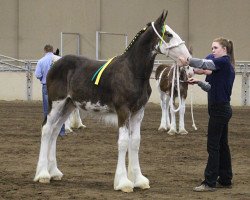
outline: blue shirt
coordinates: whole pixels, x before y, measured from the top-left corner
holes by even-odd
[[[230,61],[230,57],[227,55],[217,58],[216,58],[211,54],[206,57],[206,59],[211,60],[214,62],[216,70],[212,71],[212,74],[208,75],[207,74],[206,81],[211,85],[211,89],[208,92],[208,104],[214,104],[229,103],[231,99],[232,89],[235,77],[235,73],[234,68],[231,63]]]
[[[40,80],[42,84],[46,84],[46,77],[49,70],[51,66],[52,62],[52,58],[53,54],[52,52],[49,52],[45,54],[45,56],[40,59],[37,64],[35,72],[35,76]]]

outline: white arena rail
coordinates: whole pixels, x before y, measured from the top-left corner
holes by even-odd
[[[27,59],[23,60],[16,59],[8,56],[2,55],[0,53],[0,73],[9,72],[19,72],[26,73],[26,99],[24,100],[33,100],[32,96],[32,92],[34,83],[33,82],[33,78],[32,78],[34,73],[37,61],[38,60],[31,60]],[[250,104],[250,90],[249,85],[250,79],[249,74],[250,76],[250,61],[236,61],[236,74],[241,76],[241,105],[244,106],[249,106]],[[155,60],[155,66],[152,73],[151,78],[154,78],[154,72],[158,65],[163,64],[170,64],[173,62],[170,60]],[[0,99],[1,101],[1,96]]]

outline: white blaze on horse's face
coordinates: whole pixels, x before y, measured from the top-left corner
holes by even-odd
[[[180,64],[178,58],[181,56],[185,58],[189,58],[192,57],[189,52],[186,46],[184,41],[180,38],[178,34],[177,34],[167,25],[165,25],[166,31],[164,38],[164,39],[166,38],[165,42],[160,43],[158,44],[162,44],[159,46],[160,52],[164,54]]]
[[[194,72],[193,67],[187,66],[183,67],[185,68],[185,72],[186,72],[188,78],[190,78],[194,76]]]

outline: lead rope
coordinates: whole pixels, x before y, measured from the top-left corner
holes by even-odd
[[[170,108],[174,113],[175,111],[175,113],[179,111],[181,106],[180,89],[179,84],[180,80],[179,79],[179,68],[175,63],[173,66],[173,71],[172,84],[171,91],[170,104]],[[174,90],[174,86],[175,76],[178,76],[176,77],[177,85],[178,98],[179,104],[179,106],[176,110],[173,103],[174,94],[173,96]],[[192,127],[195,129],[193,130],[197,130],[197,128],[195,124],[193,112],[193,87],[191,87],[191,111],[192,123]],[[177,67],[177,72],[176,70]]]
[[[170,108],[174,113],[175,111],[175,113],[179,111],[181,106],[180,90],[179,83],[179,68],[176,63],[173,66],[173,71],[172,84],[171,91],[170,104]],[[173,101],[174,97],[174,90],[175,80],[175,76],[178,76],[176,77],[177,83],[177,89],[178,97],[179,105],[177,109],[175,109]],[[177,73],[176,71],[177,68]]]
[[[192,123],[192,127],[195,129],[193,130],[197,130],[197,128],[194,121],[193,110],[193,87],[191,87],[191,111]]]

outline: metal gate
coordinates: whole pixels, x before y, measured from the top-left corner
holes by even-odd
[[[236,63],[236,74],[240,74],[242,76],[242,80],[241,95],[242,105],[245,106],[250,105],[250,99],[249,84],[250,80],[249,82],[250,66],[250,62],[248,61],[239,61],[237,62]]]
[[[65,32],[61,32],[60,34],[60,38],[61,54],[59,55],[63,56],[64,55],[64,51],[65,45],[64,38],[66,35],[76,37],[76,55],[78,55],[79,57],[80,53],[80,35],[79,33]]]
[[[27,100],[32,100],[33,78],[33,76],[34,66],[32,69],[32,62],[30,61],[24,60],[20,60],[0,54],[0,72],[21,72],[26,73],[26,96]]]

